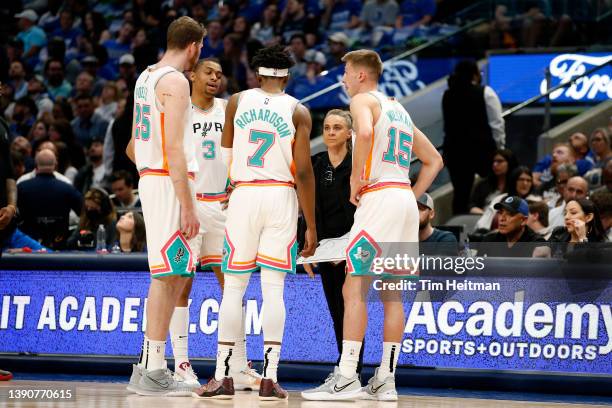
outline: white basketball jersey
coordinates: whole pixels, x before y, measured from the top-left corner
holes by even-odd
[[[195,188],[198,199],[210,199],[221,198],[225,196],[225,192],[228,175],[227,167],[223,163],[221,156],[221,140],[225,117],[225,110],[227,103],[224,99],[215,98],[212,106],[208,110],[204,110],[193,104],[192,126],[197,160],[199,166],[199,170],[195,180]]]
[[[410,182],[409,173],[413,141],[413,122],[404,107],[396,100],[377,91],[369,93],[379,101],[381,108],[381,113],[374,127],[374,135],[370,152],[364,171],[364,179],[374,182],[387,181]]]
[[[243,91],[240,95],[234,119],[234,130],[233,153],[230,175],[233,181],[273,180],[287,182],[294,182],[295,165],[293,159],[293,145],[295,137],[295,127],[293,123],[293,114],[298,102],[295,98],[284,93],[280,94],[269,94],[257,88]]]
[[[167,139],[174,135],[165,135],[163,106],[159,103],[155,92],[156,86],[161,77],[172,72],[178,72],[173,67],[165,66],[155,69],[149,67],[141,73],[136,82],[134,94],[134,119],[133,132],[136,161],[136,166],[142,174],[157,174],[161,175],[168,174],[168,166],[166,148]],[[191,106],[185,116],[183,143],[188,172],[198,172],[198,167],[195,155],[195,145],[191,120]]]

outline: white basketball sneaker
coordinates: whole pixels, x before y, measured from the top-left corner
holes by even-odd
[[[251,362],[249,361],[246,367],[239,371],[235,371],[231,370],[230,375],[234,381],[234,389],[237,391],[245,391],[243,390],[257,391],[260,389],[260,385],[262,377],[256,370],[252,368]]]
[[[184,361],[178,365],[175,369],[174,378],[175,380],[184,382],[187,385],[195,387],[200,387],[201,385],[198,380],[198,378],[193,369],[191,365],[188,361]]]

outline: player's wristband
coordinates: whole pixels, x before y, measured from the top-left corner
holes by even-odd
[[[221,156],[223,164],[228,168],[229,168],[232,160],[233,154],[233,150],[234,149],[230,148],[221,147]]]

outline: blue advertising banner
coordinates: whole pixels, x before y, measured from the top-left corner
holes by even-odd
[[[549,68],[551,76],[551,87],[568,82],[573,78],[584,73],[588,70],[606,63],[612,60],[612,52],[599,52],[595,53],[529,54],[514,55],[510,54],[492,55],[488,57],[488,76],[489,84],[499,96],[502,103],[520,103],[527,99],[546,92],[545,70]],[[589,76],[579,79],[575,84],[552,93],[550,97],[552,102],[569,102],[590,103],[604,101],[612,98],[612,65],[609,64]]]
[[[379,83],[379,90],[389,96],[401,99],[410,95],[419,90],[424,88],[429,84],[449,74],[453,69],[456,63],[461,58],[427,58],[417,59],[411,60],[400,60],[385,63],[383,73]],[[287,92],[298,99],[304,98],[326,87],[342,81],[344,65],[332,69],[325,75],[317,78],[312,84],[305,79],[298,79],[288,87]],[[348,106],[350,99],[342,86],[305,103],[310,109],[320,109],[344,107]]]
[[[403,292],[406,320],[399,364],[429,367],[548,371],[596,374],[612,374],[612,285],[606,280],[500,277],[466,277],[458,275],[446,279],[407,281],[395,281]],[[5,270],[0,273],[0,353],[76,354],[121,356],[138,354],[146,321],[143,321],[149,277],[147,272],[95,271],[27,271]],[[286,279],[285,300],[287,314],[282,353],[283,361],[336,362],[337,355],[333,329],[319,277],[312,279],[304,275],[294,275]],[[221,292],[214,276],[205,272],[195,278],[190,305],[190,357],[213,358],[216,352],[218,317]],[[262,308],[258,274],[254,274],[246,293],[246,327],[249,359],[262,359]],[[368,299],[369,319],[365,355],[366,363],[380,363],[383,308],[373,289]],[[379,287],[385,281],[375,281],[374,288]]]

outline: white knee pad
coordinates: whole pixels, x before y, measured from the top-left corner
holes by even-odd
[[[283,294],[284,292],[284,281],[287,273],[280,272],[265,268],[261,268],[261,283],[263,302],[263,308],[262,325],[264,337],[264,341],[281,342],[283,337],[285,318],[285,307]]]
[[[234,342],[240,335],[242,325],[240,320],[243,318],[242,309],[242,302],[249,280],[251,274],[232,274],[227,273],[223,275],[225,276],[223,296],[219,311],[218,336],[218,341],[223,342]]]

